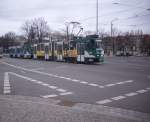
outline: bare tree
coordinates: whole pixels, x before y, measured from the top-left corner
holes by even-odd
[[[7,38],[11,40],[15,40],[16,36],[17,35],[13,32],[9,32],[5,34],[5,38]]]
[[[37,37],[38,42],[42,42],[42,41],[46,36],[47,38],[50,32],[50,29],[47,23],[44,19],[45,18],[37,18],[36,20],[36,17],[33,21],[33,29],[35,33],[36,39]]]
[[[23,30],[24,34],[24,35],[28,41],[29,42],[34,43],[34,41],[42,42],[42,41],[44,38],[49,36],[50,30],[50,29],[47,23],[44,19],[45,18],[36,18],[32,20],[27,20],[23,25],[21,28]]]
[[[9,46],[12,46],[17,45],[16,38],[16,34],[13,32],[9,32],[5,34],[5,35],[0,38],[0,47],[1,45],[4,49],[8,49]]]
[[[25,22],[22,26],[21,29],[23,30],[24,36],[29,43],[32,43],[35,37],[35,31],[33,27],[33,22],[28,20],[26,21]]]

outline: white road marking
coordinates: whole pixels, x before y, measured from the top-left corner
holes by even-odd
[[[49,84],[45,83],[40,84],[44,86],[49,86]]]
[[[105,88],[106,87],[100,85],[97,87],[101,88]]]
[[[71,78],[65,77],[63,78],[67,80],[73,80]]]
[[[10,90],[11,89],[10,86],[7,86],[3,88],[6,90]]]
[[[73,79],[71,80],[74,82],[79,82],[79,80]]]
[[[130,93],[125,94],[127,97],[128,95],[128,97],[137,95],[139,93],[132,92]]]
[[[49,86],[51,85],[47,86],[52,89],[56,89],[58,87],[54,86]]]
[[[88,84],[89,83],[85,81],[82,81],[78,83],[84,84]]]
[[[5,72],[4,75],[4,81],[9,83],[9,77],[8,72]]]
[[[42,82],[40,81],[38,81],[35,83],[42,84]]]
[[[33,79],[30,81],[37,82],[37,80]]]
[[[123,81],[125,82],[120,82],[112,84],[106,84],[105,86],[101,86],[97,84],[91,83],[84,81],[85,82],[76,79],[68,78],[70,77],[65,77],[54,74],[46,73],[47,72],[42,72],[37,70],[29,69],[18,66],[16,66],[12,64],[10,64],[6,62],[2,62],[3,64],[8,65],[12,67],[26,71],[31,71],[29,72],[37,73],[42,75],[46,75],[52,77],[58,78],[65,79],[69,81],[80,83],[85,85],[89,84],[88,85],[95,87],[96,86],[100,88],[104,88],[106,85],[108,87],[117,85],[122,84],[133,82],[133,80]],[[32,80],[29,78],[28,78],[24,77],[28,80]]]
[[[63,96],[66,95],[74,94],[71,92],[67,92],[63,93],[61,93],[59,94]]]
[[[62,92],[66,92],[66,90],[62,89],[56,89],[57,91]]]
[[[138,93],[144,93],[148,91],[143,89],[141,90],[135,91]]]
[[[104,86],[109,87],[116,85],[114,84],[108,84]]]
[[[42,96],[44,98],[48,98],[57,97],[59,95],[54,94]]]
[[[98,101],[95,103],[100,104],[104,104],[112,102],[110,99],[103,99],[105,100]]]
[[[128,80],[126,81],[119,82],[115,83],[109,84],[104,85],[104,87],[109,87],[113,86],[120,85],[128,83],[132,83],[134,81],[132,80]]]
[[[120,100],[126,98],[125,96],[119,96],[115,97],[111,98],[111,99],[116,100]]]
[[[57,77],[64,79],[66,77],[60,76]]]
[[[10,94],[11,92],[10,83],[9,79],[9,75],[8,72],[5,72],[4,75],[4,84],[3,93],[6,94]]]
[[[9,82],[5,82],[4,85],[4,87],[10,87],[10,83]]]
[[[5,84],[9,84],[9,81],[5,81]]]
[[[132,80],[123,81],[126,83],[130,83],[135,81]]]
[[[59,92],[64,92],[69,94],[73,92],[65,92],[68,91],[63,89],[56,87],[58,86],[52,86],[48,84],[41,81],[39,81],[35,80],[37,81],[33,83],[36,83],[49,88],[54,89]],[[34,81],[34,79],[24,76],[17,74],[13,72],[9,72],[9,73],[24,79],[28,80],[32,82]],[[56,90],[56,88],[57,88],[57,89]],[[67,95],[67,94],[66,93],[66,95]]]
[[[3,94],[4,92],[4,94],[8,94],[12,92],[9,90],[4,90]]]
[[[150,90],[150,87],[147,87],[149,88],[145,88],[148,90]]]
[[[54,77],[59,78],[61,76],[55,75],[53,75]]]
[[[144,93],[149,91],[150,89],[150,87],[140,90],[135,91],[137,92],[133,92],[122,95],[115,97],[110,98],[102,100],[95,102],[98,104],[104,104],[108,103],[119,100],[128,98],[129,97],[136,96],[134,95],[139,95],[140,93]]]
[[[115,83],[118,84],[124,84],[126,82],[117,82],[119,83]]]
[[[94,86],[100,86],[98,84],[90,83],[87,85]]]
[[[68,80],[75,82],[79,82],[81,80],[73,79],[66,77],[61,76],[48,73],[35,70],[31,69],[24,68],[19,66],[16,66],[12,64],[10,64],[6,62],[2,62],[3,64],[8,65],[12,67],[26,71],[28,71],[41,74],[44,75],[51,76],[52,77],[56,77]]]

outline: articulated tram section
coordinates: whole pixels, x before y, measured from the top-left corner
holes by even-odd
[[[104,51],[102,47],[101,41],[97,35],[88,35],[90,36],[82,37],[74,37],[70,40],[68,41],[61,39],[63,40],[55,40],[51,38],[38,43],[30,44],[32,43],[24,43],[24,45],[20,46],[14,46],[9,48],[9,53],[10,57],[15,58],[24,58],[39,59],[51,61],[60,61],[74,63],[99,63],[104,62]]]

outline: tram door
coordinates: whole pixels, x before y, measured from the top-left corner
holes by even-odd
[[[59,42],[57,42],[57,61],[63,61],[63,41]]]
[[[56,41],[52,41],[52,60],[55,61],[56,59],[57,54],[57,50],[55,49],[57,49],[56,45]]]
[[[45,43],[44,46],[45,58],[45,60],[49,60],[49,43]]]
[[[49,42],[49,59],[52,60],[52,42]]]
[[[34,44],[33,47],[33,58],[36,59],[37,59],[37,44]]]
[[[84,56],[85,47],[85,44],[80,42],[78,42],[77,45],[77,62],[84,62],[85,60],[85,56],[84,58],[85,54]]]

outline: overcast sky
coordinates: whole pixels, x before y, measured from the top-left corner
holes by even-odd
[[[44,17],[47,22],[52,30],[61,30],[66,27],[64,25],[65,22],[76,21],[80,22],[84,29],[84,31],[95,31],[96,15],[96,0],[0,0],[0,35],[2,35],[9,31],[13,31],[17,34],[21,34],[21,30],[20,28],[25,21],[28,20],[39,17]],[[146,10],[149,8],[150,10],[150,0],[99,0],[99,29],[108,32],[110,32],[110,23],[113,19],[118,18],[114,23],[114,27],[124,32],[128,30],[135,29],[142,29],[144,33],[150,33],[150,11]],[[120,4],[112,4],[116,2]]]

